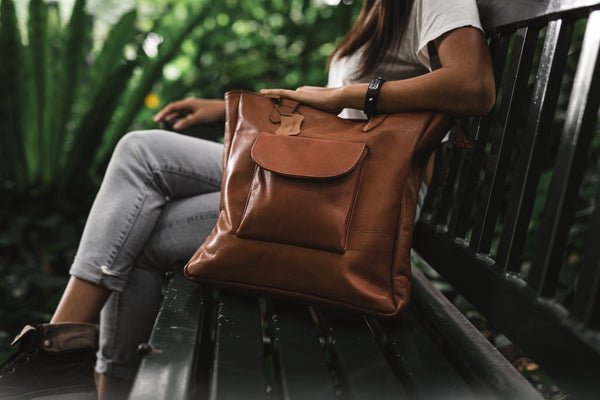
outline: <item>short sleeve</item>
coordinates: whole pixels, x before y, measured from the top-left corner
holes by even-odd
[[[428,47],[428,43],[436,39],[445,33],[460,27],[471,26],[479,29],[483,31],[480,20],[477,6],[475,0],[415,0],[413,14],[416,19],[417,49],[417,58],[425,65],[430,66]]]

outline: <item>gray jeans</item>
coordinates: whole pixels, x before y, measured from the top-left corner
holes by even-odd
[[[70,271],[73,276],[102,286],[113,291],[100,315],[100,339],[96,368],[97,372],[133,380],[140,360],[136,346],[148,340],[162,295],[161,288],[165,272],[186,262],[214,227],[218,215],[219,193],[222,175],[222,145],[212,142],[164,131],[153,130],[133,132],[125,135],[116,148],[88,218],[75,259]]]

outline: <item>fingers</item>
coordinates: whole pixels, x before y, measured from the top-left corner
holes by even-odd
[[[339,101],[336,97],[336,93],[339,94],[339,89],[335,88],[331,88],[311,86],[302,86],[295,90],[277,89],[265,89],[261,90],[261,94],[269,97],[278,96],[287,98],[328,112],[337,113],[343,108]]]
[[[178,120],[173,126],[174,129],[178,130],[182,130],[192,125],[193,125],[202,120],[201,116],[197,111],[196,113],[190,114]]]
[[[283,96],[285,97],[284,91],[285,92],[290,92],[289,90],[279,89],[262,89],[260,92],[261,95],[272,98],[277,98],[277,99]]]
[[[180,116],[180,114],[178,113],[170,113],[168,114],[163,116],[162,119],[166,121],[174,119]]]
[[[164,119],[171,119],[180,115],[191,111],[190,104],[194,99],[189,98],[183,100],[177,101],[170,103],[157,113],[153,118],[156,123]]]
[[[327,90],[327,88],[315,86],[302,86],[295,89],[298,91],[320,91]]]
[[[169,118],[164,118],[168,115],[170,118],[172,114],[173,104],[172,102],[162,109],[157,113],[155,115],[153,119],[156,123],[164,119],[171,119]]]
[[[264,96],[277,99],[284,97],[296,101],[303,102],[304,98],[301,91],[296,91],[284,89],[263,89],[260,93]]]
[[[294,100],[298,100],[305,97],[305,95],[309,94],[326,94],[329,92],[329,88],[326,88],[314,86],[301,86],[295,90],[281,89],[261,89],[260,94],[268,97],[275,98],[286,97]]]

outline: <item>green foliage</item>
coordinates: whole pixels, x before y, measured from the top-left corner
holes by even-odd
[[[311,0],[222,0],[136,0],[137,8],[104,20],[115,20],[109,27],[102,27],[102,17],[89,14],[91,1],[75,0],[70,17],[58,8],[66,2],[31,0],[25,5],[18,0],[0,0],[0,177],[0,362],[10,338],[27,323],[47,321],[60,296],[92,200],[108,159],[117,141],[129,130],[155,127],[151,118],[161,105],[185,96],[222,97],[225,91],[233,89],[258,90],[265,87],[289,87],[326,84],[326,58],[359,11],[359,1],[351,6],[328,7]],[[23,22],[16,19],[15,4],[27,13]],[[95,6],[112,13],[111,6]]]
[[[132,128],[145,129],[154,111],[169,102],[188,96],[219,98],[228,90],[241,89],[256,91],[266,87],[278,87],[295,88],[302,85],[325,85],[327,80],[326,66],[328,57],[335,45],[349,28],[360,8],[360,1],[348,6],[330,7],[316,6],[314,1],[304,0],[277,1],[255,0],[251,2],[239,0],[226,0],[213,5],[193,32],[183,41],[180,51],[162,70],[164,78],[153,86],[152,90],[159,98],[159,107],[143,109],[133,121]],[[152,30],[166,41],[160,47],[167,44],[173,25],[181,24],[181,2],[173,1],[170,6],[173,12],[161,19],[162,24]],[[157,5],[154,11],[146,16],[151,19],[167,10],[167,6]]]
[[[176,27],[169,49],[155,59],[136,57],[142,50],[145,34],[136,28],[137,14],[135,10],[125,13],[110,31],[100,50],[95,50],[93,36],[94,18],[86,12],[86,0],[76,0],[67,24],[61,21],[57,3],[40,0],[29,0],[26,40],[22,40],[12,0],[2,0],[1,28],[2,32],[2,57],[0,102],[2,109],[0,134],[2,142],[2,162],[0,170],[1,189],[10,195],[41,194],[58,201],[65,201],[78,195],[82,185],[89,186],[94,173],[93,166],[108,126],[113,120],[121,102],[127,101],[127,112],[119,120],[119,129],[112,132],[112,145],[127,129],[131,121],[141,108],[145,91],[161,78],[160,71],[179,49],[182,41],[196,27],[204,12],[204,7],[185,7],[187,20]],[[139,82],[134,79],[136,68],[154,72]],[[138,93],[136,98],[124,100],[124,87]],[[125,59],[124,54],[127,49],[134,53],[131,59]]]
[[[143,104],[146,96],[151,90],[155,82],[162,77],[162,68],[175,54],[179,49],[181,43],[201,21],[204,17],[204,13],[197,13],[193,18],[187,20],[185,28],[173,33],[173,37],[169,36],[162,50],[154,62],[150,63],[143,71],[140,80],[133,90],[129,92],[125,102],[126,106],[119,117],[118,122],[108,133],[109,143],[109,147],[112,149],[118,140],[127,129]]]
[[[23,131],[21,109],[24,103],[23,98],[24,77],[22,73],[23,51],[14,5],[11,1],[4,0],[0,4],[0,59],[3,60],[0,64],[0,155],[2,171],[8,170],[15,166],[23,166],[25,162],[25,150],[22,135]],[[26,170],[15,167],[11,177],[16,185],[23,185],[26,180]]]

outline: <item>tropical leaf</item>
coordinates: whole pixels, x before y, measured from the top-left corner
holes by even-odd
[[[48,67],[48,37],[47,32],[48,24],[47,5],[41,0],[30,0],[28,28],[29,50],[28,54],[30,58],[32,77],[30,81],[33,87],[29,94],[29,109],[32,113],[31,123],[27,130],[28,136],[34,136],[35,147],[27,151],[35,156],[28,159],[33,180],[41,179],[39,172],[47,167],[48,163],[46,150],[48,146],[47,139],[46,113],[47,87],[46,71]]]
[[[121,98],[120,91],[127,83],[131,77],[136,63],[132,61],[122,63],[106,77],[104,90],[97,90],[92,100],[93,107],[90,107],[82,119],[71,147],[68,152],[68,157],[62,174],[61,191],[67,195],[73,194],[73,189],[77,187],[80,180],[89,170],[104,133]]]
[[[92,20],[85,10],[86,0],[76,0],[69,23],[66,29],[64,42],[58,62],[60,67],[59,72],[59,88],[56,92],[58,96],[55,103],[53,130],[50,135],[52,142],[50,155],[53,159],[50,167],[55,174],[64,158],[63,157],[64,145],[72,115],[75,98],[84,63],[87,45],[91,43]]]
[[[20,112],[23,105],[23,82],[21,78],[23,61],[23,51],[14,4],[12,0],[0,0],[0,61],[0,111],[0,138],[1,184],[6,185],[14,185],[18,190],[26,187],[27,169],[25,151],[23,144],[24,131]]]
[[[59,99],[62,91],[60,82],[62,69],[60,61],[63,44],[63,28],[60,11],[60,3],[56,2],[46,3],[47,9],[47,24],[48,62],[44,78],[45,79],[46,97],[44,103],[46,106],[44,110],[44,128],[43,132],[37,132],[38,135],[44,135],[38,139],[42,143],[40,161],[43,162],[42,166],[39,171],[40,175],[41,185],[40,190],[47,190],[54,182],[56,169],[52,168],[51,164],[56,159],[52,155],[55,148],[57,147],[52,137],[54,132],[56,132],[55,125],[57,106],[57,99]]]
[[[126,45],[134,43],[137,32],[135,27],[136,11],[132,10],[121,17],[111,30],[99,55],[96,59],[90,74],[88,84],[93,87],[87,93],[84,99],[80,99],[84,111],[74,130],[73,141],[68,149],[67,156],[61,177],[60,187],[62,191],[69,191],[69,186],[75,185],[77,180],[88,171],[94,158],[94,154],[102,140],[104,132],[109,124],[123,94],[128,82],[138,61],[125,62],[124,55]]]
[[[95,62],[91,72],[92,84],[96,90],[105,84],[108,77],[118,66],[115,62],[115,60],[123,59],[124,49],[126,45],[134,42],[137,31],[135,27],[135,23],[137,16],[136,9],[124,14],[112,28],[106,40],[100,53]]]
[[[145,66],[139,82],[135,89],[130,93],[125,102],[126,108],[119,117],[117,122],[111,127],[107,133],[108,147],[104,149],[112,149],[120,137],[124,135],[142,106],[143,106],[145,96],[150,92],[154,84],[162,75],[162,70],[166,63],[170,61],[179,50],[182,43],[189,34],[197,27],[198,27],[205,16],[206,7],[201,7],[187,19],[186,25],[171,37],[165,38],[165,42],[161,46],[158,57]],[[108,151],[104,151],[100,158],[100,165],[104,165],[108,156]],[[139,53],[143,52],[140,48]]]

